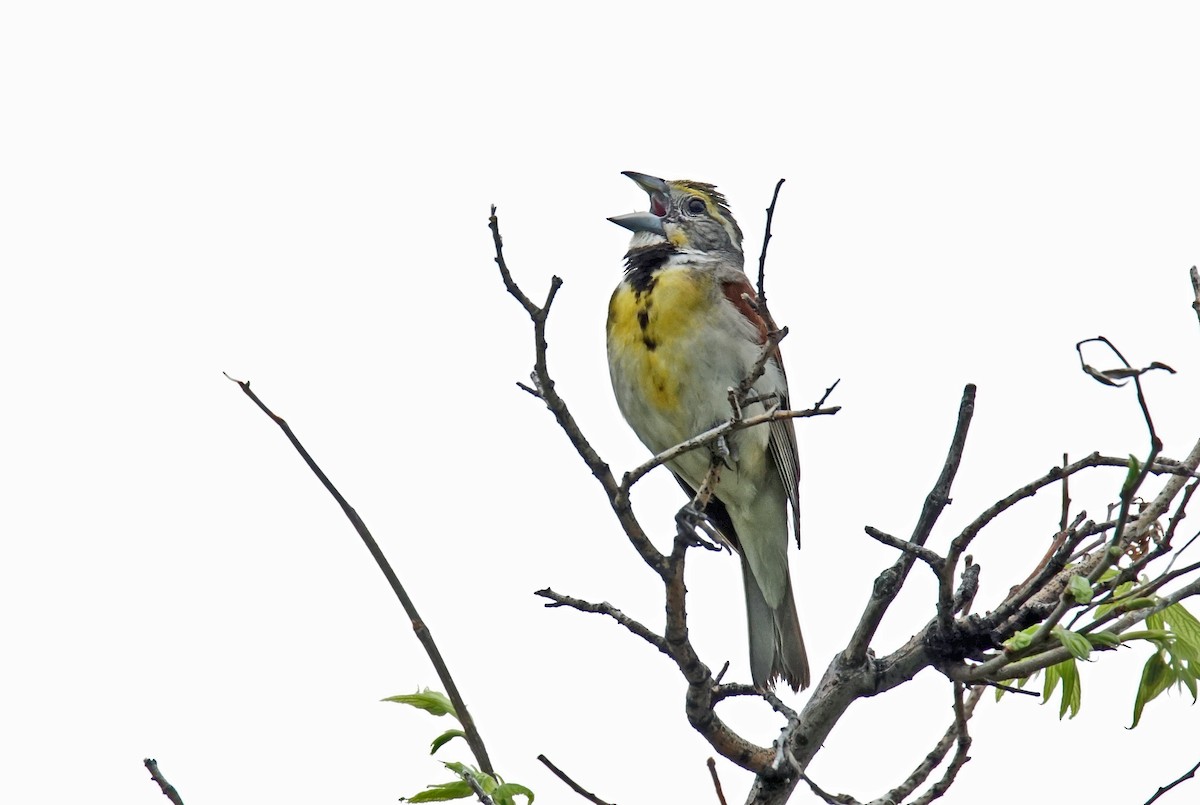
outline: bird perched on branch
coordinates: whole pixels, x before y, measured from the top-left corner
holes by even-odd
[[[754,289],[743,270],[742,234],[724,199],[714,186],[694,181],[668,181],[638,173],[624,172],[650,196],[650,210],[609,219],[634,233],[626,259],[626,273],[611,298],[606,326],[610,374],[619,409],[636,434],[651,451],[659,453],[730,419],[729,392],[751,375],[767,344],[769,325],[756,305]],[[748,614],[751,673],[755,685],[764,689],[781,676],[795,691],[810,684],[809,668],[793,596],[787,554],[790,530],[799,538],[798,461],[795,431],[791,420],[780,420],[731,433],[721,446],[692,450],[667,464],[686,491],[693,496],[705,480],[717,449],[724,465],[704,515],[740,556]],[[748,395],[743,415],[751,417],[775,405],[788,408],[788,387],[777,347]]]

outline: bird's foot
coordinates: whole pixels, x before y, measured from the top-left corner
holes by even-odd
[[[712,461],[714,465],[718,465],[728,469],[732,469],[730,461],[732,454],[729,443],[725,436],[720,436],[713,442],[711,447]]]
[[[677,532],[681,538],[685,540],[689,547],[701,547],[707,550],[718,552],[727,547],[726,541],[704,513],[690,503],[680,509],[676,516]]]

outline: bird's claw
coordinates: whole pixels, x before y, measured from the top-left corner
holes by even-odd
[[[681,508],[676,516],[677,530],[680,537],[686,541],[689,547],[699,547],[716,552],[723,550],[723,540],[705,514],[690,503]]]
[[[710,448],[713,466],[722,466],[727,469],[732,469],[731,459],[732,453],[729,443],[723,434],[715,440]]]

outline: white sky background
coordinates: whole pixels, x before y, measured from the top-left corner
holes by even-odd
[[[1197,436],[1200,341],[1186,270],[1200,259],[1200,77],[1196,55],[1200,13],[1192,4],[854,4],[807,7],[608,3],[587,13],[501,4],[7,3],[0,15],[0,327],[5,363],[0,439],[2,488],[0,802],[165,802],[140,763],[153,755],[188,803],[387,803],[446,777],[427,743],[450,724],[378,699],[438,682],[391,592],[348,523],[278,431],[220,372],[247,379],[294,429],[373,529],[439,641],[502,773],[551,802],[581,802],[534,760],[540,751],[607,800],[623,803],[715,802],[704,761],[713,752],[685,723],[682,680],[669,661],[603,618],[541,607],[536,588],[608,601],[659,629],[661,589],[619,532],[594,481],[540,404],[515,388],[533,362],[529,322],[498,280],[485,218],[497,203],[512,271],[535,299],[555,272],[565,279],[550,325],[552,374],[598,451],[619,470],[646,458],[612,402],[603,347],[604,311],[628,237],[604,218],[646,207],[646,198],[619,170],[712,181],[728,194],[756,256],[772,184],[783,176],[767,285],[776,318],[792,327],[785,349],[796,404],[808,405],[837,377],[839,416],[801,423],[805,551],[793,559],[801,617],[817,675],[845,643],[877,575],[895,556],[862,534],[865,523],[906,536],[943,462],[963,384],[979,384],[978,408],[953,498],[930,544],[939,549],[982,508],[1070,455],[1144,453],[1147,441],[1131,390],[1107,390],[1079,373],[1072,343],[1103,332],[1138,365],[1161,359],[1180,373],[1149,377],[1146,388],[1169,455],[1182,457]],[[1083,712],[1072,722],[1026,698],[985,699],[972,723],[976,744],[949,801],[1045,800],[1094,785],[1108,802],[1141,802],[1196,761],[1197,712],[1175,693],[1151,704],[1138,731],[1127,728],[1144,648],[1083,668]],[[853,705],[809,771],[826,789],[875,798],[909,773],[951,721],[949,684],[931,670],[897,691]],[[733,557],[694,552],[689,567],[691,628],[703,658],[748,678],[741,586]],[[1059,518],[1057,487],[997,523],[976,542],[984,610],[1040,558]],[[920,566],[874,642],[878,652],[894,649],[933,614],[933,584]],[[665,473],[639,485],[635,501],[649,529],[666,543],[680,495]],[[738,702],[722,712],[751,739],[769,743],[780,725],[764,706]],[[1076,505],[1099,517],[1122,479],[1115,469],[1072,485]],[[719,762],[730,801],[742,801],[750,776]]]

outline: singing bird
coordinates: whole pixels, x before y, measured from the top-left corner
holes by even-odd
[[[729,391],[749,376],[765,345],[769,325],[754,307],[755,291],[743,270],[742,234],[723,197],[713,185],[688,180],[668,181],[634,172],[624,172],[650,196],[650,211],[619,216],[609,219],[634,233],[627,255],[625,275],[611,297],[607,321],[607,349],[611,379],[618,406],[636,435],[652,452],[660,452],[730,419]],[[794,691],[809,686],[810,672],[793,595],[787,555],[790,530],[799,538],[797,437],[791,420],[781,420],[732,433],[725,442],[725,465],[705,515],[740,556],[746,601],[752,680],[762,690],[782,677]],[[788,408],[788,387],[777,349],[749,396],[764,398],[745,406],[745,416],[752,416],[775,404]],[[684,491],[694,495],[711,466],[713,450],[695,449],[668,463]]]

